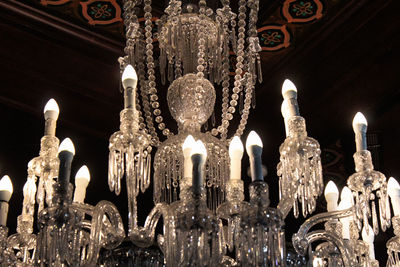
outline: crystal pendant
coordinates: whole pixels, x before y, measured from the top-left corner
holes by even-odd
[[[126,180],[127,192],[128,197],[129,223],[130,228],[133,226],[136,215],[136,198],[141,190],[142,193],[147,189],[150,183],[150,173],[151,155],[150,136],[144,131],[139,129],[138,116],[137,111],[131,108],[126,108],[121,111],[120,116],[121,125],[120,126],[120,131],[115,132],[110,138],[109,151],[109,159],[108,182],[111,191],[119,195],[121,190],[121,179],[125,176]]]
[[[381,173],[374,170],[371,157],[371,153],[367,150],[363,150],[355,153],[354,156],[355,165],[356,172],[348,178],[347,183],[348,187],[354,192],[356,201],[356,217],[364,226],[369,224],[370,219],[372,222],[372,227],[375,235],[377,235],[379,231],[377,209],[379,209],[379,219],[381,228],[384,232],[390,224],[390,209],[387,208],[388,200],[387,186],[386,177]]]
[[[295,116],[288,120],[289,128],[289,134],[280,148],[280,163],[278,164],[277,171],[279,177],[280,193],[280,200],[286,200],[293,204],[295,217],[298,217],[299,211],[297,203],[300,202],[303,217],[305,217],[313,212],[316,206],[316,198],[322,193],[323,185],[322,169],[320,155],[321,152],[319,144],[315,139],[307,136],[305,121],[303,117]]]

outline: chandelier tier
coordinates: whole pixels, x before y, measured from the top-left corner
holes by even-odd
[[[86,188],[90,180],[89,170],[85,165],[76,173],[74,186],[70,183],[71,167],[75,152],[73,142],[67,138],[60,145],[55,133],[60,108],[52,98],[44,109],[45,129],[41,142],[39,156],[31,160],[28,165],[22,214],[17,219],[17,233],[9,236],[6,225],[8,205],[12,192],[10,177],[4,176],[0,181],[0,265],[25,266],[257,266],[373,267],[380,266],[374,255],[374,235],[378,234],[379,224],[384,232],[392,224],[396,236],[388,241],[389,267],[399,267],[400,242],[400,186],[393,177],[387,182],[383,174],[373,169],[371,154],[367,149],[366,140],[367,121],[361,113],[356,114],[353,125],[356,137],[355,173],[350,176],[339,197],[339,190],[332,181],[327,184],[324,195],[328,205],[327,212],[309,217],[292,237],[293,251],[286,250],[285,219],[292,208],[296,218],[301,213],[305,218],[315,211],[317,198],[324,192],[319,142],[307,135],[305,119],[300,116],[295,85],[287,79],[282,86],[282,110],[286,131],[286,138],[279,149],[280,161],[277,167],[279,182],[280,201],[276,209],[270,206],[269,187],[265,181],[261,157],[264,144],[254,130],[248,135],[245,146],[250,163],[249,201],[244,200],[245,190],[242,178],[241,163],[245,148],[240,139],[245,129],[251,106],[255,107],[255,88],[257,81],[262,82],[259,41],[256,28],[259,0],[239,0],[235,8],[226,0],[221,0],[217,8],[211,9],[205,0],[193,1],[169,0],[163,16],[156,21],[158,32],[153,34],[152,0],[123,0],[126,35],[125,56],[119,58],[125,106],[120,113],[120,129],[110,136],[108,180],[110,190],[119,195],[125,178],[128,209],[128,225],[125,231],[121,216],[113,203],[103,200],[94,206],[84,203]],[[142,227],[138,222],[138,196],[149,188],[152,182],[154,206]],[[173,133],[166,125],[160,106],[159,83],[169,85],[166,100],[171,114],[178,124],[177,133]],[[234,116],[239,118],[237,129],[229,129]],[[144,24],[141,24],[137,14],[138,9],[144,14]],[[215,104],[221,101],[221,110],[215,113]],[[34,233],[35,212],[39,231]],[[158,38],[158,48],[153,45],[153,38]],[[324,224],[318,230],[311,230],[317,224]],[[390,202],[395,216],[391,219]],[[231,64],[231,57],[235,57],[235,63]]]

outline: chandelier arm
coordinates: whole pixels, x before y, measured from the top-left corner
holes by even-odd
[[[85,266],[95,266],[97,262],[101,248],[104,247],[108,249],[112,249],[120,245],[123,240],[125,236],[122,220],[115,205],[108,201],[101,200],[94,208],[92,220],[92,224],[90,234],[90,241],[88,249],[86,264]]]
[[[321,240],[325,240],[331,243],[339,249],[340,251],[341,259],[342,257],[344,267],[350,267],[354,266],[352,259],[351,261],[350,253],[350,249],[346,244],[343,239],[342,239],[336,235],[323,230],[317,230],[307,234],[306,237],[305,241],[307,242],[307,247],[304,247],[304,250],[298,250],[297,246],[294,243],[296,251],[301,254],[304,255],[302,252],[307,250],[308,246],[315,241]],[[305,243],[301,244],[304,246]]]
[[[306,235],[311,228],[317,224],[330,220],[335,219],[346,218],[344,217],[353,216],[355,213],[355,206],[353,206],[349,208],[344,210],[321,213],[307,219],[300,227],[298,231],[293,237],[304,239]]]
[[[169,206],[165,203],[157,203],[147,217],[145,223],[144,227],[137,226],[137,224],[130,230],[129,237],[134,244],[140,247],[148,247],[154,244],[155,230],[161,216],[162,216],[164,221],[164,225],[168,226],[169,224],[173,225],[174,218],[171,211]],[[168,227],[164,227],[165,233],[166,234],[170,233]]]

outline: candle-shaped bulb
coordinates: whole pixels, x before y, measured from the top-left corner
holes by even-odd
[[[8,175],[6,175],[1,178],[0,183],[0,225],[4,226],[6,225],[8,212],[9,205],[8,203],[10,199],[13,192],[13,187],[10,179]]]
[[[136,88],[138,79],[137,74],[135,70],[132,65],[128,64],[125,68],[122,75],[122,82],[124,89],[131,88]]]
[[[288,116],[299,116],[299,110],[297,100],[297,89],[293,82],[292,82],[288,79],[286,79],[283,84],[282,87],[282,95],[284,99],[286,102],[286,108]],[[289,118],[287,117],[283,116],[286,118]]]
[[[350,189],[346,186],[342,189],[341,194],[341,200],[338,207],[338,210],[345,210],[351,208],[354,204],[354,200],[353,195]],[[341,218],[340,221],[342,224],[342,238],[346,239],[350,239],[350,223],[352,220],[352,216],[348,216],[348,217]]]
[[[63,151],[67,151],[73,154],[74,156],[75,154],[75,148],[70,138],[65,138],[61,143],[59,147],[58,153],[62,152]]]
[[[244,149],[243,145],[239,137],[238,136],[234,136],[229,146],[230,166],[230,179],[235,179],[239,180],[241,177],[241,160],[243,155]]]
[[[339,197],[339,193],[338,189],[336,185],[333,181],[329,181],[325,188],[324,194],[327,204],[327,208],[328,212],[337,210],[337,204]]]
[[[73,159],[75,153],[75,149],[73,144],[71,140],[69,138],[65,138],[61,143],[59,147],[58,155],[59,161],[60,159],[59,172],[57,182],[59,183],[62,194],[66,194],[68,191],[69,184],[71,171],[71,167]]]
[[[229,154],[231,158],[242,158],[242,157],[244,150],[243,144],[238,136],[234,136],[230,143],[229,148]]]
[[[76,174],[75,179],[75,189],[73,202],[83,203],[86,193],[86,189],[89,183],[90,179],[90,174],[89,170],[86,165],[83,165],[78,171]]]
[[[190,155],[191,157],[191,152],[194,147],[196,142],[192,135],[188,135],[185,140],[182,146],[182,148],[184,159],[184,178],[192,179],[192,163]]]
[[[246,142],[246,151],[249,157],[250,161],[250,169],[252,181],[263,181],[262,161],[261,158],[263,145],[261,139],[257,134],[255,131],[251,131],[248,136]]]
[[[196,195],[200,195],[203,187],[203,167],[204,167],[207,155],[207,151],[205,146],[201,140],[197,140],[199,141],[196,141],[192,150],[191,151],[191,159],[193,168],[192,171],[192,189],[194,194]]]
[[[395,179],[392,177],[390,177],[388,181],[387,188],[388,193],[391,199],[391,201],[395,217],[400,215],[400,186],[396,179]]]
[[[205,157],[207,156],[207,152],[206,148],[204,144],[201,140],[197,140],[194,144],[193,149],[191,151],[191,156],[197,154],[201,155]]]
[[[352,123],[354,131],[360,127],[361,126],[366,128],[368,125],[367,121],[365,117],[361,112],[357,112],[353,119],[353,123]]]
[[[78,171],[75,176],[75,180],[82,180],[86,182],[88,184],[90,180],[90,173],[88,167],[85,165],[83,165]]]
[[[367,126],[367,121],[365,117],[361,112],[357,112],[357,113],[354,118],[352,124],[355,135],[356,149],[358,151],[367,150],[367,142],[366,138]]]
[[[297,89],[293,82],[288,79],[286,79],[283,84],[282,87],[282,95],[285,100],[288,99],[297,99]]]
[[[262,148],[263,146],[263,144],[260,137],[259,136],[255,131],[251,131],[248,136],[246,140],[246,150],[248,154],[249,152],[251,147],[253,146],[257,146]]]
[[[44,115],[46,120],[48,119],[52,119],[57,120],[59,113],[59,107],[56,101],[52,98],[47,103],[44,108]]]
[[[352,191],[346,186],[342,188],[341,195],[341,201],[344,201],[350,205],[349,207],[353,206],[354,204],[354,200]]]
[[[6,175],[2,177],[0,181],[0,201],[9,202],[10,199],[13,192],[13,186],[10,177],[7,175]]]
[[[362,230],[362,237],[363,241],[367,243],[369,247],[369,256],[371,260],[375,260],[374,246],[373,241],[374,243],[374,232],[372,228],[368,223],[366,226],[365,224]],[[368,227],[368,232],[366,228],[366,227]]]
[[[182,149],[185,157],[186,156],[190,156],[190,153],[194,146],[196,142],[192,135],[188,135],[185,140],[183,144],[182,145]]]

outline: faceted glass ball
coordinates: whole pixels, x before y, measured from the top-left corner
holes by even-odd
[[[215,103],[215,90],[210,81],[204,78],[200,78],[194,74],[190,73],[173,81],[168,89],[167,98],[169,108],[172,115],[179,125],[188,126],[190,125],[196,128],[205,123],[211,115],[213,111]]]

